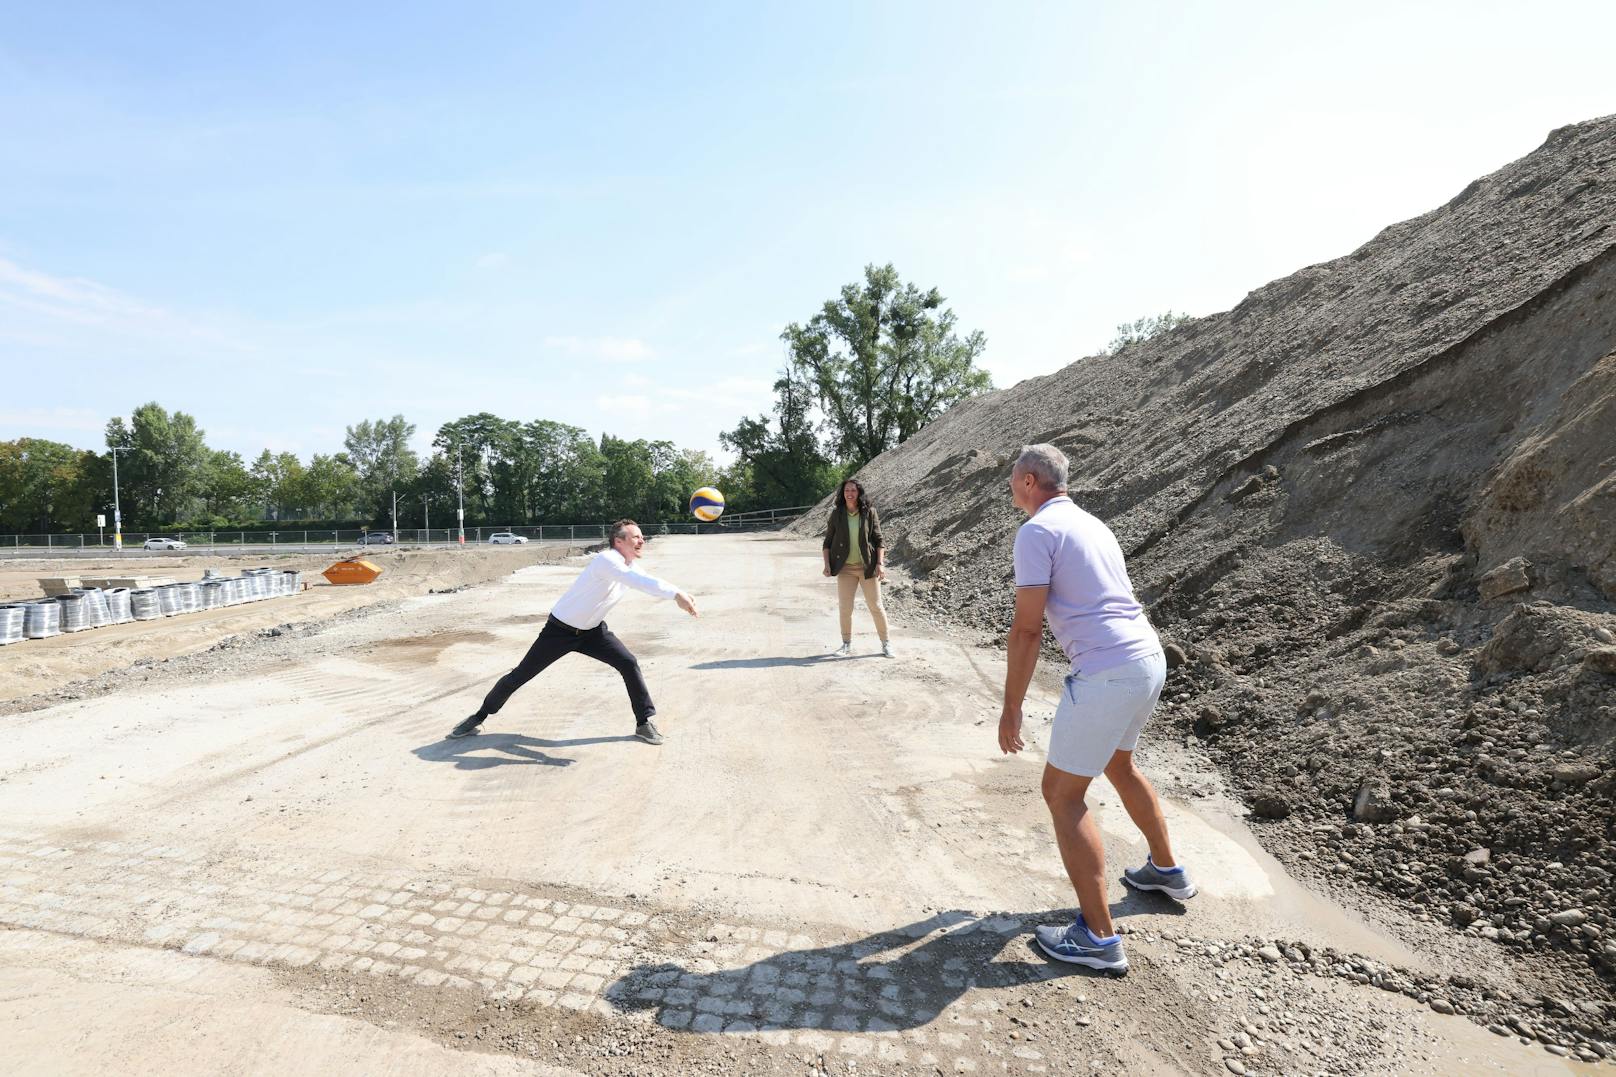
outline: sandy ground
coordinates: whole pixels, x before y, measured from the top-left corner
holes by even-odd
[[[635,741],[621,683],[609,669],[575,657],[556,664],[471,740],[441,738],[520,655],[579,563],[531,566],[479,587],[400,599],[385,618],[331,619],[317,632],[273,641],[273,659],[158,676],[105,694],[1,717],[9,746],[0,769],[0,1069],[33,1073],[623,1073],[1557,1072],[1578,1067],[1407,999],[1255,956],[1269,939],[1433,974],[1452,972],[1453,957],[1416,951],[1289,881],[1217,795],[1169,802],[1176,839],[1203,892],[1187,905],[1113,892],[1134,967],[1127,979],[1095,978],[1043,960],[1028,944],[1032,925],[1068,915],[1071,899],[1036,791],[1057,671],[1043,670],[1028,710],[1033,751],[1005,760],[993,744],[1002,657],[919,624],[896,624],[899,659],[882,660],[863,619],[852,659],[824,658],[835,637],[834,590],[818,574],[817,545],[765,536],[658,539],[647,567],[696,593],[703,617],[631,594],[610,622],[642,659],[668,740],[660,749]],[[1216,781],[1187,746],[1152,741],[1140,756],[1171,780]],[[1108,788],[1096,797],[1115,869],[1144,853]],[[12,656],[0,654],[0,692],[25,697]]]
[[[161,661],[206,650],[233,634],[279,625],[318,623],[379,602],[501,577],[520,566],[564,558],[582,547],[531,544],[454,550],[379,549],[358,554],[384,572],[372,585],[333,586],[321,576],[322,571],[349,553],[235,556],[206,554],[118,559],[0,560],[0,603],[38,599],[42,577],[165,576],[181,582],[199,580],[208,568],[229,576],[258,565],[303,572],[304,592],[259,602],[19,642],[0,649],[0,701],[36,694],[139,661]]]

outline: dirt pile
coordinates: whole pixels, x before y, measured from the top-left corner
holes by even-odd
[[[1388,228],[1355,252],[1259,288],[1232,310],[964,404],[861,472],[882,511],[893,553],[917,578],[904,600],[1000,633],[1011,613],[1010,539],[1020,520],[1003,489],[1009,461],[1022,442],[1053,441],[1073,458],[1072,497],[1115,529],[1155,624],[1186,656],[1170,678],[1168,716],[1203,739],[1261,818],[1274,849],[1333,883],[1363,882],[1432,920],[1532,956],[1547,999],[1616,999],[1616,766],[1616,349],[1616,116],[1559,129],[1533,154],[1471,184],[1440,209]],[[1554,1009],[1566,1026],[1602,1036],[1601,1019],[1573,1006]],[[822,510],[797,525],[804,534],[824,525]]]

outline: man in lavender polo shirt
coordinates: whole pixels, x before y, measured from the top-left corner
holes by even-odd
[[[1013,467],[1009,484],[1015,505],[1031,517],[1017,532],[1014,550],[1016,597],[999,734],[1002,752],[1021,751],[1022,704],[1038,660],[1044,620],[1072,664],[1052,723],[1042,790],[1051,814],[1059,848],[1081,910],[1070,926],[1039,926],[1035,938],[1047,954],[1060,960],[1123,975],[1129,966],[1109,914],[1104,877],[1104,849],[1100,832],[1085,802],[1088,785],[1104,772],[1151,849],[1144,866],[1124,871],[1123,881],[1136,889],[1160,891],[1181,900],[1196,894],[1187,872],[1174,859],[1163,814],[1153,787],[1133,763],[1133,749],[1160,696],[1166,664],[1158,638],[1133,592],[1119,544],[1104,523],[1075,505],[1066,494],[1069,461],[1051,444],[1025,446]]]

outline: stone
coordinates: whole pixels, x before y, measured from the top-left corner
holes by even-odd
[[[1593,636],[1602,643],[1616,645],[1616,633],[1604,627],[1598,627],[1593,632]]]
[[[1554,925],[1571,928],[1577,928],[1586,922],[1588,918],[1586,913],[1579,909],[1571,909],[1551,914],[1547,919]]]
[[[1170,642],[1163,645],[1163,651],[1165,656],[1167,668],[1171,670],[1184,665],[1188,660],[1186,651],[1178,644]]]
[[[1279,820],[1288,817],[1292,811],[1292,806],[1285,797],[1274,791],[1267,791],[1258,794],[1252,799],[1251,810],[1253,815],[1262,819]]]
[[[1600,777],[1602,770],[1598,765],[1588,762],[1565,762],[1556,765],[1551,772],[1553,781],[1569,786],[1579,786]]]
[[[1266,962],[1271,963],[1277,963],[1283,960],[1283,956],[1278,948],[1272,944],[1261,947],[1256,953]]]
[[[1489,601],[1498,597],[1527,590],[1532,586],[1531,572],[1532,564],[1523,557],[1516,557],[1482,575],[1478,581],[1478,587],[1482,600]]]
[[[1606,647],[1589,650],[1582,659],[1583,668],[1591,672],[1610,675],[1616,675],[1616,647]]]
[[[1236,1075],[1236,1077],[1243,1077],[1247,1072],[1243,1064],[1233,1058],[1226,1058],[1224,1061],[1225,1066],[1229,1072]]]
[[[1430,1008],[1437,1013],[1445,1015],[1454,1015],[1455,1009],[1451,1002],[1442,998],[1432,998],[1429,1003]]]
[[[1377,823],[1392,822],[1400,816],[1398,810],[1392,802],[1389,788],[1384,781],[1373,779],[1362,782],[1355,797],[1352,810],[1354,820],[1360,822]]]
[[[1475,848],[1464,854],[1464,861],[1469,865],[1476,867],[1482,867],[1488,865],[1491,859],[1490,848]]]

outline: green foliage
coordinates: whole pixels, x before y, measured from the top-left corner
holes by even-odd
[[[790,357],[784,381],[810,387],[823,414],[832,453],[855,469],[911,436],[955,403],[992,388],[990,375],[974,365],[986,347],[986,338],[979,330],[960,337],[956,332],[957,319],[936,288],[922,292],[917,286],[901,282],[893,265],[866,267],[863,281],[848,284],[805,325],[789,324],[782,334]]]
[[[109,421],[106,431],[107,446],[128,449],[119,460],[119,488],[125,521],[138,520],[154,526],[175,521],[190,509],[192,501],[204,492],[211,456],[196,420],[183,412],[169,413],[155,401],[136,407],[127,426],[121,417]]]
[[[802,368],[789,363],[773,386],[776,395],[774,424],[765,416],[743,418],[734,429],[720,434],[720,442],[737,456],[736,472],[726,477],[728,504],[731,511],[812,504],[840,479],[840,468],[823,453],[811,414],[816,390]]]
[[[1122,324],[1117,327],[1116,335],[1106,347],[1104,354],[1113,356],[1128,345],[1144,341],[1175,328],[1191,320],[1189,315],[1169,310],[1158,315],[1143,317],[1131,323]]]
[[[0,530],[15,532],[42,532],[52,530],[59,521],[92,530],[97,507],[99,470],[96,454],[44,439],[24,438],[0,443]]]
[[[397,413],[393,418],[373,422],[366,420],[346,428],[345,445],[348,457],[359,478],[361,491],[378,519],[391,519],[393,497],[406,495],[419,469],[418,455],[408,446],[416,428]]]

